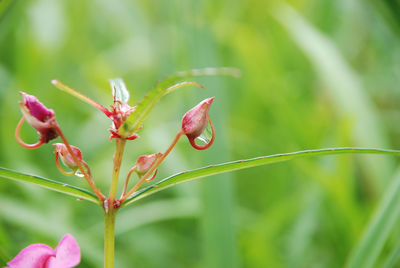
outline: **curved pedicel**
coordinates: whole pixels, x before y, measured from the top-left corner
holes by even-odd
[[[16,128],[15,133],[15,137],[18,143],[25,148],[30,149],[35,149],[40,147],[40,146],[44,144],[44,142],[42,138],[36,143],[34,144],[28,144],[23,141],[20,137],[20,130],[22,126],[25,121],[25,117],[22,117],[19,122]]]
[[[56,165],[58,169],[63,175],[68,176],[72,176],[74,175],[76,171],[73,170],[69,172],[65,171],[62,167],[59,162],[59,152],[56,152]]]

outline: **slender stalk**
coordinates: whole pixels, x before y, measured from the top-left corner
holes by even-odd
[[[104,203],[104,268],[114,268],[114,259],[115,237],[114,231],[115,227],[115,217],[119,206],[114,206],[114,204],[118,183],[118,179],[124,150],[126,142],[126,139],[116,139],[116,149],[113,158],[113,162],[114,164],[113,169],[112,180],[108,199]]]
[[[157,159],[153,166],[144,174],[133,188],[126,194],[120,199],[121,204],[139,188],[153,173],[161,163],[168,155],[172,150],[182,135],[184,134],[182,130],[176,135],[176,136],[172,143],[161,157]]]
[[[103,112],[106,116],[110,116],[111,114],[111,112],[106,109],[106,108],[90,98],[86,96],[80,92],[76,90],[71,88],[57,80],[52,80],[51,83],[56,87],[61,90],[66,92],[88,104],[91,105],[96,108]]]
[[[59,152],[56,152],[56,165],[59,170],[63,175],[68,176],[73,176],[75,173],[75,171],[71,170],[73,171],[68,172],[63,169],[59,162]]]
[[[23,141],[22,140],[20,137],[20,130],[22,126],[25,121],[25,117],[22,117],[19,122],[16,128],[15,133],[15,137],[18,143],[22,146],[28,149],[34,149],[39,147],[44,144],[43,139],[40,139],[37,143],[33,144],[28,144]]]
[[[84,176],[84,177],[93,191],[100,200],[103,201],[106,199],[104,195],[101,191],[101,190],[97,188],[94,182],[92,177],[85,171],[82,165],[71,148],[69,143],[61,130],[61,129],[57,123],[55,123],[55,129],[65,145],[68,151],[72,157],[77,166],[80,171]]]
[[[104,268],[114,268],[114,258],[115,238],[115,218],[117,210],[111,209],[106,212],[105,210],[104,219]]]
[[[122,162],[122,158],[126,142],[126,140],[124,139],[116,139],[116,150],[114,154],[113,160],[114,164],[112,178],[112,180],[109,195],[109,204],[110,208],[112,208],[114,203],[118,184],[118,180],[120,169],[121,164]]]
[[[133,168],[132,167],[128,173],[123,189],[120,199],[126,194],[126,192],[128,185],[131,174],[135,171],[136,171],[136,164]]]

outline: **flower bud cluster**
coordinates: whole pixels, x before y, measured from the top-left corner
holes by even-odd
[[[60,172],[67,176],[76,175],[85,177],[87,181],[101,201],[108,202],[108,200],[95,185],[88,165],[83,159],[81,150],[77,147],[69,144],[66,139],[57,123],[54,111],[46,107],[34,96],[21,92],[23,101],[19,102],[23,116],[18,125],[16,131],[16,139],[23,146],[31,149],[40,147],[43,144],[60,136],[64,143],[54,143],[56,158],[56,165]],[[186,135],[192,147],[199,150],[203,150],[209,148],[213,143],[215,139],[215,131],[209,116],[209,109],[215,97],[211,97],[204,100],[187,112],[182,118],[181,129],[168,149],[163,153],[158,153],[140,156],[128,174],[121,198],[117,200],[113,198],[109,199],[119,207],[124,201],[128,197],[141,186],[144,182],[153,180],[157,173],[157,169],[160,164],[175,146],[182,135]],[[112,120],[111,134],[111,139],[115,138],[123,141],[136,139],[139,136],[135,133],[128,137],[123,137],[119,135],[118,130],[127,119],[131,113],[135,111],[136,106],[132,107],[128,105],[129,94],[124,91],[118,91],[126,94],[122,97],[117,97],[116,87],[114,90],[114,103],[110,111],[101,105],[78,92],[63,85],[58,82],[53,82],[58,86],[71,92],[76,96],[100,110],[108,117]],[[35,144],[27,144],[21,140],[19,133],[22,125],[26,121],[40,134],[39,141]],[[130,175],[134,172],[138,175],[139,180],[135,186],[127,193],[126,192]],[[204,138],[204,134],[208,126],[211,126],[212,136],[209,140]],[[67,172],[60,166],[59,158],[64,166],[68,167],[71,171]],[[197,145],[196,140],[204,141],[205,145]],[[125,88],[124,82],[118,80],[120,87]],[[122,160],[121,156],[117,161],[119,169]],[[123,152],[123,147],[119,147],[119,153]]]

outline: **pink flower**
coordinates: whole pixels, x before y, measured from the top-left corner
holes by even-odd
[[[14,259],[7,263],[7,268],[68,268],[77,266],[81,260],[81,255],[79,246],[72,235],[66,234],[60,241],[55,250],[47,245],[43,244],[32,244],[20,251]]]
[[[202,150],[209,148],[212,144],[215,138],[215,131],[208,114],[210,106],[214,99],[214,97],[204,100],[190,110],[183,116],[182,121],[182,131],[187,137],[190,143],[195,149]],[[204,146],[200,146],[195,143],[195,139],[201,135],[207,126],[208,122],[210,122],[212,129],[212,137],[210,141]]]
[[[42,143],[46,143],[53,139],[55,139],[58,135],[54,129],[55,115],[54,111],[45,107],[35,96],[30,95],[23,92],[20,92],[24,101],[19,102],[21,110],[23,114],[24,119],[33,127],[37,130],[40,135],[40,140]]]

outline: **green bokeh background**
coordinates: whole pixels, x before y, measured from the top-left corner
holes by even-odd
[[[110,183],[114,145],[108,138],[109,120],[98,111],[52,86],[50,81],[56,78],[107,106],[113,103],[107,78],[122,77],[131,93],[131,105],[138,101],[160,79],[179,70],[212,66],[234,66],[242,70],[242,78],[210,77],[195,80],[206,86],[204,91],[191,87],[180,90],[164,98],[155,108],[139,133],[141,138],[128,144],[122,170],[125,175],[139,155],[165,150],[179,129],[181,116],[203,98],[216,96],[210,113],[218,134],[215,143],[208,151],[195,151],[183,138],[161,167],[156,180],[177,172],[216,163],[271,154],[324,147],[353,146],[399,148],[400,58],[400,18],[396,1],[358,0],[336,0],[261,1],[255,0],[207,1],[59,0],[0,0],[0,166],[39,175],[86,188],[83,179],[62,176],[55,167],[52,145],[47,145],[35,150],[26,150],[16,143],[13,133],[21,114],[17,104],[20,90],[35,95],[47,106],[55,110],[61,127],[72,144],[80,147],[95,176],[96,183],[106,192]],[[342,267],[357,244],[374,210],[396,172],[396,159],[386,156],[335,156],[302,160],[245,170],[178,186],[152,196],[122,210],[117,220],[116,267]],[[46,243],[54,247],[65,232],[74,235],[82,248],[82,267],[101,267],[103,262],[102,243],[102,211],[93,204],[31,186],[0,180],[0,267],[30,243]],[[376,266],[381,268],[400,243],[400,232],[394,228],[380,253]],[[24,126],[22,135],[25,140],[33,142],[38,136],[30,127]]]

